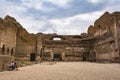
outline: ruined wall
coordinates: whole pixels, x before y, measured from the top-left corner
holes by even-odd
[[[11,61],[9,60],[13,58],[12,57],[10,57],[15,55],[16,41],[16,39],[17,25],[18,24],[14,18],[9,16],[7,16],[3,19],[0,18],[0,66],[3,70],[6,69],[7,64]]]
[[[119,13],[116,14],[116,13],[116,12],[111,14],[107,12],[103,14],[100,18],[95,21],[94,26],[90,26],[88,29],[88,36],[91,37],[92,37],[92,39],[94,42],[94,46],[91,47],[93,47],[92,49],[92,53],[94,53],[95,51],[96,60],[99,61],[105,60],[110,61],[114,60],[117,57],[119,57],[119,51],[117,45],[118,47],[118,42],[119,38],[118,37],[120,34],[117,32],[120,30],[118,24],[119,20],[118,19],[120,17],[120,13]],[[115,14],[118,16],[117,17],[117,20],[115,20]]]
[[[43,43],[44,51],[43,56],[45,59],[46,60],[54,60],[54,58],[55,54],[59,54],[61,55],[61,59],[63,60],[72,61],[82,60],[83,56],[83,54],[87,53],[89,50],[89,42],[88,40],[84,40],[86,37],[87,39],[87,34],[83,33],[85,34],[77,35],[65,35],[49,34],[44,34],[44,39]]]
[[[7,64],[12,60],[14,59],[18,59],[18,57],[25,57],[29,58],[30,53],[35,52],[35,38],[33,34],[29,34],[16,20],[12,17],[7,15],[4,19],[0,18],[0,70],[6,69]]]
[[[41,56],[43,58],[50,59],[48,60],[54,59],[54,54],[59,53],[61,54],[62,58],[62,60],[80,60],[84,58],[85,59],[94,59],[98,61],[103,60],[113,61],[116,57],[119,57],[120,49],[120,12],[108,13],[110,12],[105,12],[100,18],[95,21],[94,25],[90,25],[88,29],[88,33],[83,33],[80,35],[58,35],[54,33],[55,34],[45,34],[41,33],[35,34],[31,34],[26,31],[13,17],[7,16],[3,19],[0,18],[0,55],[2,55],[2,49],[3,45],[5,45],[5,49],[4,54],[12,56],[10,55],[14,55],[13,56],[24,58],[22,57],[27,57],[27,59],[29,59],[31,53],[35,53],[37,56]],[[54,40],[54,39],[58,39],[59,40]]]
[[[4,44],[5,46],[5,54],[14,55],[17,55],[15,56],[20,55],[17,53],[25,53],[26,56],[28,53],[34,52],[34,48],[32,47],[35,47],[35,40],[34,35],[30,34],[12,17],[8,16],[6,16],[4,20],[2,19],[0,19],[0,38],[1,36],[0,41],[0,47],[1,49]],[[16,54],[15,53],[16,50]],[[14,53],[11,53],[12,52]]]
[[[16,20],[13,18],[9,16],[6,16],[4,20],[1,19],[1,21],[0,25],[1,29],[0,34],[1,32],[0,37],[1,37],[0,42],[0,47],[1,49],[4,44],[5,46],[5,54],[11,55],[15,54],[14,51],[15,53],[16,42],[16,38],[17,26],[16,28],[17,25]],[[12,51],[13,48],[13,53],[11,53]]]
[[[42,54],[42,50],[44,38],[44,34],[42,33],[38,33],[34,36],[36,36],[36,46],[37,44],[36,48],[36,52],[38,56],[41,56]]]
[[[35,45],[36,47],[35,42],[35,36],[31,34],[28,33],[24,28],[20,27],[19,26],[17,34],[17,38],[16,43],[17,41],[16,48],[16,55],[14,56],[19,57],[27,57],[29,59],[31,53],[35,53]]]

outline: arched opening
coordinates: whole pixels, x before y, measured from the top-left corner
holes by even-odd
[[[7,48],[7,54],[9,54],[9,48]]]
[[[61,61],[62,60],[62,56],[61,53],[54,53],[54,61]]]
[[[49,39],[52,40],[59,40],[57,41],[61,40],[65,40],[65,38],[61,36],[55,35],[57,36],[53,36]]]
[[[58,37],[54,37],[53,40],[62,40],[62,39]]]
[[[93,52],[93,62],[96,62],[96,52]]]
[[[82,55],[83,61],[87,61],[87,53],[83,53],[83,57]]]
[[[5,53],[5,45],[3,43],[2,50],[2,55],[6,54]]]
[[[13,56],[14,52],[13,47],[11,50],[11,56]]]
[[[30,61],[35,61],[36,56],[35,53],[31,53],[30,56]]]

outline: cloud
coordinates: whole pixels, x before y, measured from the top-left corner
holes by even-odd
[[[43,5],[41,1],[39,0],[34,0],[34,2],[31,0],[20,0],[22,1],[22,5],[28,8],[33,8],[37,10],[41,10],[43,8],[42,4]]]
[[[67,8],[69,5],[69,3],[73,0],[46,0],[46,1],[58,6],[63,8]]]
[[[72,35],[76,34],[80,34],[84,32],[87,32],[89,25],[94,24],[94,21],[100,17],[104,12],[109,11],[109,12],[120,11],[120,4],[119,6],[120,1],[118,0],[33,0],[0,0],[0,17],[3,17],[8,14],[11,16],[15,17],[15,19],[22,24],[24,28],[26,28],[28,32],[33,33],[43,32],[44,33],[49,33],[66,34],[72,34]]]
[[[111,1],[107,1],[106,8],[105,6],[104,11],[114,12],[115,11],[120,11],[120,3],[119,5],[120,1],[120,0],[109,0]]]
[[[104,2],[100,3],[99,3],[96,5],[94,5],[86,0],[82,1],[84,0],[70,0],[72,1],[68,2],[69,7],[63,7],[65,8],[58,7],[57,6],[55,10],[51,12],[46,14],[47,13],[43,14],[45,13],[41,14],[41,16],[45,16],[49,18],[61,18],[73,16],[78,14],[82,14],[86,13],[90,12],[89,13],[101,10],[105,8],[105,3]]]
[[[35,21],[34,17],[28,17],[24,16],[24,18],[18,17],[17,16],[17,21],[21,23],[22,26],[23,24],[23,27],[27,29],[28,32],[33,33],[37,33],[41,31],[38,29],[42,29],[40,28],[46,24],[44,21],[36,20]]]
[[[56,29],[59,34],[65,33],[63,34],[78,34],[82,33],[87,32],[87,30],[89,26],[89,25],[94,24],[94,22],[99,16],[103,14],[103,12],[93,12],[93,13],[79,14],[72,17],[65,18],[61,19],[53,19],[49,21],[56,27],[53,28],[57,28]]]
[[[70,35],[77,34],[75,35],[80,34],[86,32],[87,32],[87,30],[89,26],[89,25],[94,24],[94,22],[99,16],[103,14],[103,12],[92,12],[94,13],[79,14],[71,17],[58,19],[51,19],[40,21],[41,20],[36,20],[32,17],[30,17],[18,18],[20,23],[31,33],[43,32],[44,33],[54,33],[68,35],[68,34]]]
[[[11,16],[15,17],[19,15],[19,16],[23,15],[25,15],[23,14],[27,12],[27,8],[26,8],[22,6],[18,6],[20,5],[7,1],[9,0],[0,0],[0,9],[1,13],[0,11],[0,16],[3,17],[7,15],[11,15]],[[7,5],[7,6],[6,7],[6,5]]]
[[[94,4],[97,4],[103,2],[103,0],[88,0],[86,1],[90,2]]]

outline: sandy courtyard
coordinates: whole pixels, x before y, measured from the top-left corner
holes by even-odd
[[[0,80],[120,80],[120,64],[101,64],[97,63],[81,62],[61,62],[54,64],[46,62],[45,62],[41,64],[37,64],[30,66],[19,68],[19,71],[8,71],[0,72]]]

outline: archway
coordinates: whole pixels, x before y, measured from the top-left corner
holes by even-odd
[[[65,40],[65,38],[61,36],[57,35],[55,36],[53,36],[49,39],[52,40],[56,40],[54,41],[59,40]]]
[[[96,62],[96,52],[93,52],[93,61]]]
[[[82,58],[83,61],[87,61],[87,53],[83,53]]]
[[[30,56],[30,61],[35,61],[36,56],[35,53],[31,53]]]
[[[62,60],[62,56],[61,53],[54,53],[54,61],[61,61]]]

